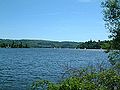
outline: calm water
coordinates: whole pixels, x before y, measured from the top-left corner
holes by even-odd
[[[106,55],[103,51],[97,50],[85,50],[67,49],[41,49],[35,48],[37,49],[0,49],[0,90],[28,90],[32,82],[40,79],[44,79],[53,81],[57,82],[60,78],[62,72],[63,73],[67,67],[77,68],[83,66],[83,67],[89,65],[95,65],[103,61],[106,63],[107,61],[107,53]]]

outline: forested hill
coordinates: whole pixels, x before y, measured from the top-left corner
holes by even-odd
[[[0,39],[0,47],[3,48],[76,48],[76,46],[77,46],[81,43],[77,42],[71,42],[67,41],[61,42],[55,41],[41,40],[16,40],[4,39]]]
[[[97,41],[92,41],[92,40],[84,42],[74,42],[66,41],[62,42],[56,41],[40,40],[28,40],[22,39],[24,40],[18,40],[4,39],[0,39],[0,48],[75,48],[80,49],[78,48],[82,49],[86,48],[87,49],[99,49],[101,48],[106,49],[110,47],[110,41],[99,41],[101,40]]]

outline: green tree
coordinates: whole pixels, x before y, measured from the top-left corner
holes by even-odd
[[[102,2],[103,10],[104,20],[106,23],[106,28],[110,31],[111,35],[108,37],[112,38],[113,44],[112,42],[112,47],[110,48],[120,50],[120,0],[104,0],[106,1]]]
[[[20,41],[19,48],[22,48],[23,47],[23,43],[21,42]]]
[[[118,62],[120,66],[120,0],[104,0],[106,1],[102,2],[103,10],[104,20],[106,23],[106,28],[110,31],[111,35],[108,37],[112,38],[112,42],[110,48],[110,49],[114,49],[119,51],[113,51],[108,53],[110,53],[109,56],[109,60],[112,65],[116,65],[117,64],[118,66]]]

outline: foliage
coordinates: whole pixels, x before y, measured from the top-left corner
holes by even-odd
[[[102,2],[103,10],[104,20],[106,23],[106,28],[110,31],[111,35],[110,36],[113,40],[112,39],[113,43],[111,45],[112,47],[110,48],[120,50],[120,0],[104,0],[106,1]]]
[[[59,83],[53,83],[46,81],[46,82],[41,80],[39,81],[38,81],[32,85],[31,89],[34,90],[40,90],[38,89],[43,90],[120,90],[120,77],[116,71],[117,70],[110,69],[108,70],[107,70],[100,72],[88,73],[84,74],[84,73],[79,76],[75,75],[77,76],[73,76],[66,79]]]
[[[106,23],[106,28],[110,31],[111,35],[110,36],[112,39],[112,44],[111,42],[110,47],[111,48],[108,48],[113,50],[110,50],[109,55],[109,57],[108,57],[111,64],[114,65],[119,64],[120,62],[120,50],[119,52],[120,48],[120,0],[104,0],[106,1],[102,2],[103,10],[104,20]]]
[[[78,48],[85,49],[83,48],[90,49],[100,49],[101,48],[100,43],[101,42],[98,42],[90,40],[91,41],[88,41],[79,45],[77,48]]]
[[[38,80],[40,81],[36,81],[35,84],[34,82],[31,89],[33,90],[40,89],[45,90],[49,87],[47,86],[50,85],[50,82],[46,80]],[[39,88],[39,86],[40,86],[40,87]]]
[[[82,49],[83,49],[87,48],[85,49],[102,49],[100,48],[105,49],[110,49],[111,45],[110,46],[111,41],[107,40],[103,41],[97,40],[99,41],[95,41],[89,40],[91,41],[88,41],[81,43],[76,47]]]
[[[111,51],[110,53],[109,51],[109,56],[108,57],[111,64],[114,65],[118,63],[120,63],[120,51]]]
[[[3,48],[29,48],[27,47],[32,48],[77,48],[75,47],[79,45],[79,43],[77,42],[66,42],[68,41],[61,42],[53,41],[39,40],[16,40],[4,39],[0,39],[0,47]]]
[[[111,42],[113,41],[102,41],[101,44],[101,48],[103,49],[110,50],[111,46]]]
[[[70,42],[66,41],[62,42],[53,41],[39,40],[16,40],[4,39],[0,39],[0,47],[3,48],[76,48],[85,49],[83,48],[90,49],[99,49],[101,48],[106,49],[110,47],[110,41],[102,41],[98,40],[98,42],[96,41],[92,41],[92,40],[84,42]]]
[[[0,47],[3,48],[29,48],[28,44],[18,40],[11,40],[5,39],[7,40],[1,39],[0,42]]]

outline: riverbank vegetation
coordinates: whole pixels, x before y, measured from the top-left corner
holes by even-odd
[[[31,90],[120,90],[120,75],[116,68],[116,67],[113,68],[104,70],[97,72],[96,71],[92,69],[91,71],[86,69],[78,70],[77,71],[73,70],[73,72],[70,72],[70,74],[71,76],[58,83],[54,83],[44,80],[40,80],[33,83],[31,87]],[[120,70],[120,65],[119,68]]]

